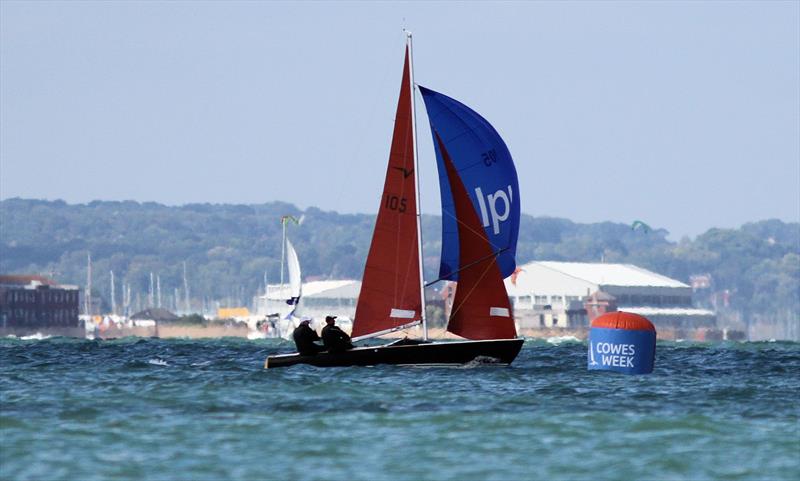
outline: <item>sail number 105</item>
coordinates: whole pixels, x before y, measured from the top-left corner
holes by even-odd
[[[404,197],[400,197],[393,195],[386,194],[384,197],[384,207],[402,213],[406,212],[407,208],[407,199]]]

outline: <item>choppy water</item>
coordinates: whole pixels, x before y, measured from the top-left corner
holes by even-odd
[[[691,344],[659,343],[655,374],[639,377],[586,370],[586,344],[528,341],[512,367],[430,368],[387,367],[323,369],[303,366],[262,370],[265,355],[290,350],[286,343],[227,339],[204,341],[143,339],[92,341],[53,338],[42,340],[0,339],[0,479],[61,480],[151,479],[155,480],[350,479],[358,480],[677,479],[800,479],[800,343],[749,343]]]

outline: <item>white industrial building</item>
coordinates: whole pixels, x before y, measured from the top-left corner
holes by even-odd
[[[301,303],[302,315],[309,316],[316,320],[321,319],[328,315],[334,315],[349,319],[353,318],[359,293],[361,288],[361,281],[351,280],[325,280],[323,281],[312,281],[303,284],[303,295]]]
[[[671,330],[677,333],[697,329],[712,329],[716,327],[716,315],[712,310],[692,308],[692,288],[684,283],[630,264],[592,263],[537,261],[518,266],[517,272],[504,281],[514,309],[514,316],[520,329],[548,329],[555,328],[578,329],[588,327],[591,320],[605,312],[620,310],[640,314],[651,320],[661,332]],[[319,322],[327,315],[333,314],[342,317],[342,321],[353,319],[362,281],[352,280],[323,280],[303,283],[299,315],[312,317]],[[270,300],[269,306],[261,306],[261,312],[277,312],[281,307],[286,308],[285,302]],[[446,299],[445,315],[449,314],[448,305],[454,291],[445,287],[442,297]],[[269,286],[270,297],[280,290],[280,286]]]
[[[316,321],[322,319],[329,314],[352,319],[355,312],[356,303],[361,287],[361,281],[351,280],[322,280],[302,283],[302,295],[297,315],[313,317]],[[277,284],[268,286],[268,296],[260,296],[255,299],[257,313],[259,317],[270,314],[277,314],[280,318],[289,313],[293,308],[284,301],[291,297],[290,288],[286,285],[282,287]]]
[[[676,329],[714,328],[716,324],[716,315],[710,310],[692,308],[692,290],[690,286],[678,281],[630,264],[588,263],[544,261],[536,261],[519,266],[515,274],[504,281],[514,308],[515,317],[521,328],[549,328],[556,327],[571,328],[586,327],[593,318],[607,311],[622,310],[643,315],[652,321],[657,327]]]

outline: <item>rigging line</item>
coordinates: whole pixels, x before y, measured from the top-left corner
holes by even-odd
[[[384,91],[389,91],[389,77],[395,67],[393,59],[389,56],[383,56],[383,69],[375,69],[382,74],[373,78],[381,80],[374,83],[375,89],[372,93],[361,97],[366,101],[364,105],[367,115],[363,115],[364,111],[360,111],[359,119],[364,119],[364,122],[354,128],[354,146],[351,150],[352,154],[343,156],[343,169],[336,171],[347,174],[342,184],[347,184],[351,174],[356,171],[369,171],[370,159],[364,157],[364,151],[369,127],[374,125],[383,126],[382,121],[376,120],[377,112],[383,104],[385,97]],[[329,205],[339,205],[348,189],[336,189],[335,193],[330,199]],[[333,176],[333,180],[340,180]],[[393,130],[394,122],[391,124]]]
[[[509,249],[508,246],[480,259],[474,261],[449,274],[450,275],[456,274],[472,266],[490,258],[499,256],[503,252]],[[428,287],[438,282],[446,279],[445,277],[441,277],[424,285]]]
[[[453,318],[458,312],[464,305],[477,287],[483,279],[486,276],[492,265],[492,263],[487,263],[486,269],[484,271],[481,275],[477,282],[473,285],[472,289],[466,294],[462,302],[455,310],[451,312],[450,318]],[[456,286],[456,291],[458,288]],[[455,295],[454,298],[455,301]]]
[[[476,235],[480,236],[479,232],[473,229],[462,221],[457,218],[456,216],[449,212],[443,207],[442,209],[442,213],[447,215],[455,220],[459,224],[465,227],[471,232]],[[486,235],[487,241],[493,249],[502,249],[493,243]],[[508,250],[508,247],[504,248]],[[474,210],[474,204],[473,207]]]

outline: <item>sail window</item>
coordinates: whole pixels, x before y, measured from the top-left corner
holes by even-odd
[[[414,310],[405,310],[394,308],[392,308],[390,314],[389,318],[404,318],[413,319],[416,314]]]
[[[501,307],[490,307],[489,315],[491,316],[510,317],[510,314],[509,309]]]

